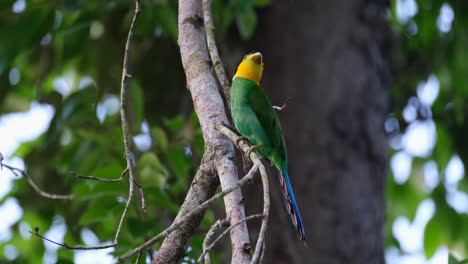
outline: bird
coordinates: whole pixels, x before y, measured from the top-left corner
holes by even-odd
[[[254,145],[250,148],[256,151],[264,158],[268,159],[279,172],[279,177],[286,208],[291,217],[294,226],[298,233],[300,240],[306,241],[306,236],[303,223],[294,194],[288,172],[288,161],[286,145],[281,126],[277,115],[269,98],[260,85],[260,81],[263,73],[263,55],[259,52],[256,52],[245,55],[242,61],[239,65],[232,81],[230,95],[231,115],[235,127],[241,136],[249,140]]]

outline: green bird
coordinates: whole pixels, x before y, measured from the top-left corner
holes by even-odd
[[[301,240],[305,240],[306,238],[304,227],[296,201],[289,177],[287,167],[287,152],[285,142],[279,120],[268,97],[259,84],[263,71],[263,61],[261,53],[257,52],[245,56],[243,60],[239,65],[233,79],[231,89],[231,113],[235,127],[241,135],[246,138],[252,143],[259,154],[271,161],[280,173],[280,181],[286,206],[289,214]]]

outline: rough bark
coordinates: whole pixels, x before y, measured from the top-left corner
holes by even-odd
[[[299,241],[284,211],[279,188],[272,190],[273,202],[265,263],[384,263],[383,227],[384,219],[384,184],[387,171],[387,141],[383,126],[389,107],[387,54],[389,33],[384,17],[387,1],[350,0],[296,0],[292,1],[274,1],[271,7],[260,11],[260,18],[256,33],[246,50],[259,50],[264,54],[265,68],[262,86],[272,97],[272,101],[280,106],[287,97],[292,99],[285,110],[279,113],[288,146],[290,175],[307,233],[307,248]],[[279,185],[273,180],[272,187]]]
[[[203,186],[197,181],[204,173],[197,175],[176,219],[182,216],[206,200],[214,192],[213,185],[214,175],[218,175],[221,187],[223,190],[236,185],[239,179],[236,170],[233,145],[229,139],[215,130],[214,124],[228,123],[224,106],[212,69],[206,45],[201,0],[179,0],[179,16],[178,20],[179,30],[179,43],[183,66],[186,74],[187,85],[193,100],[194,106],[200,122],[205,142],[205,158],[202,166],[207,166],[207,171],[204,179],[209,181]],[[203,215],[200,214],[169,235],[164,241],[152,263],[177,263],[184,255],[188,240],[192,237],[198,226]],[[232,263],[250,263],[250,245],[247,227],[245,222],[231,229]],[[241,191],[237,189],[224,197],[227,217],[231,224],[242,221],[245,217]]]

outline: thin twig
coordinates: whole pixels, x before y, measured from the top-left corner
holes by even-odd
[[[284,110],[288,103],[289,103],[290,99],[289,96],[281,107],[277,106],[273,106],[274,109],[278,111],[280,111]]]
[[[39,234],[38,232],[29,231],[27,231],[33,235],[38,237],[49,242],[67,249],[74,250],[93,250],[104,249],[114,247],[117,245],[114,243],[106,245],[98,246],[90,246],[92,247],[86,246],[69,246],[68,244],[64,243],[60,243],[47,238]]]
[[[101,178],[93,176],[86,176],[78,174],[72,171],[68,172],[72,175],[80,179],[93,180],[102,182],[106,182],[121,183],[123,178],[127,172],[129,170],[125,169],[121,174],[119,178],[115,179],[111,179]]]
[[[209,256],[209,252],[215,245],[219,240],[225,236],[234,228],[238,225],[244,222],[246,222],[253,219],[260,218],[264,218],[264,214],[255,214],[245,217],[243,220],[239,221],[232,225],[221,233],[215,240],[208,245],[208,239],[206,239],[205,239],[203,247],[203,252],[198,259],[198,262],[201,262],[204,257],[205,260],[205,264],[206,264],[207,257]],[[207,233],[207,238],[208,238],[208,234]]]
[[[267,229],[268,220],[270,204],[268,177],[265,168],[261,162],[261,159],[255,151],[250,151],[251,147],[247,144],[245,139],[237,135],[232,131],[226,127],[220,124],[216,124],[215,127],[216,129],[228,137],[234,142],[237,143],[238,147],[246,154],[250,153],[249,157],[252,161],[254,163],[254,167],[258,167],[261,175],[263,190],[263,197],[264,203],[263,214],[265,216],[262,221],[259,237],[257,241],[253,257],[251,263],[257,264],[261,255],[262,249],[265,242],[265,237]]]
[[[208,48],[212,63],[213,63],[216,74],[219,82],[222,88],[226,100],[226,104],[229,108],[230,102],[230,87],[228,79],[222,62],[221,61],[215,40],[215,29],[212,17],[211,6],[211,0],[203,0],[203,7],[204,25]]]
[[[169,227],[162,232],[152,238],[123,256],[118,259],[118,263],[121,263],[131,257],[137,254],[146,248],[152,246],[156,242],[161,239],[165,237],[195,215],[199,213],[204,210],[218,199],[223,197],[228,194],[241,187],[248,182],[250,182],[254,177],[259,165],[255,163],[254,165],[245,177],[242,178],[236,185],[221,192],[220,192],[204,202],[181,218],[177,221],[173,222],[170,227]]]
[[[259,235],[252,260],[252,264],[260,263],[259,261],[263,253],[268,222],[270,203],[269,189],[268,178],[266,171],[262,164],[259,168],[261,176],[262,181],[263,193],[263,199],[264,203],[263,214],[264,216],[262,220],[262,223]]]
[[[128,72],[128,56],[135,23],[141,10],[141,5],[139,0],[135,0],[135,9],[133,18],[131,22],[125,46],[123,65],[122,69],[121,90],[120,100],[121,106],[120,110],[121,118],[124,148],[125,150],[125,157],[127,162],[126,171],[128,168],[129,178],[129,187],[128,198],[125,207],[121,216],[113,242],[116,244],[118,243],[118,239],[124,219],[126,215],[128,208],[132,200],[134,191],[134,174],[133,170],[134,164],[134,155],[131,151],[131,145],[130,141],[131,137],[129,129],[129,125],[126,114],[127,112],[127,81],[131,76]]]
[[[26,179],[29,184],[40,196],[51,199],[64,200],[71,200],[73,199],[73,195],[64,195],[48,193],[48,192],[42,190],[32,179],[26,172],[26,170],[21,169],[11,166],[0,161],[0,167],[4,167],[8,169],[14,174],[18,176],[22,175]]]
[[[146,207],[145,196],[144,189],[138,184],[137,183],[135,180],[134,182],[137,187],[139,191],[140,198],[141,208],[144,214],[145,213],[146,215]]]
[[[138,264],[142,255],[142,252],[140,252],[137,257],[137,258],[135,262],[135,264]]]
[[[128,173],[128,166],[126,169],[122,171],[120,177],[116,179],[111,179],[101,178],[93,176],[86,176],[78,174],[72,171],[68,172],[72,175],[80,179],[91,180],[102,182],[117,183],[121,183],[126,173]],[[141,208],[145,214],[146,212],[146,206],[143,187],[138,184],[134,178],[134,183],[137,188],[138,188],[140,197],[141,207]]]
[[[263,259],[265,251],[266,245],[266,241],[264,241],[263,244],[262,250],[260,258],[259,263],[262,263],[263,261]]]
[[[128,198],[119,222],[114,239],[112,244],[100,246],[70,246],[65,243],[60,243],[47,238],[39,234],[36,228],[35,232],[29,231],[32,234],[49,242],[71,250],[92,250],[109,248],[114,247],[118,244],[118,239],[127,211],[132,199],[135,185],[139,188],[142,202],[142,208],[145,209],[144,194],[142,187],[137,184],[134,179],[133,168],[135,161],[130,146],[130,133],[128,129],[128,122],[126,116],[127,105],[126,102],[126,82],[131,75],[128,72],[128,54],[136,20],[141,10],[140,0],[135,0],[135,9],[133,18],[130,27],[125,47],[122,75],[121,88],[121,116],[122,128],[124,139],[125,156],[127,163],[127,167],[121,174],[120,179],[105,179],[92,176],[82,176],[70,171],[70,173],[79,178],[107,182],[121,182],[124,176],[128,171],[129,175],[129,191]],[[22,170],[3,163],[3,156],[1,156],[0,164],[0,168],[6,167],[16,175],[19,173],[25,177],[30,185],[42,196],[52,199],[64,199],[69,200],[73,199],[73,195],[60,195],[52,194],[42,191],[27,174],[25,170]]]
[[[223,228],[229,227],[229,222],[226,218],[222,220],[217,220],[211,227],[205,236],[205,238],[202,245],[203,249],[203,252],[205,252],[209,242],[212,240],[217,231]],[[209,254],[202,254],[199,258],[198,262],[200,262],[204,255],[205,263],[206,264],[211,264],[211,260],[209,256]]]

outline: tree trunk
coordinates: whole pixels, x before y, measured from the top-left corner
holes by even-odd
[[[258,27],[253,39],[248,45],[249,50],[260,50],[264,55],[265,69],[262,85],[275,104],[280,105],[290,96],[290,101],[285,110],[279,114],[288,146],[290,175],[305,226],[308,239],[306,247],[299,241],[283,205],[278,181],[273,180],[273,205],[267,240],[267,250],[264,263],[384,263],[384,184],[387,171],[387,140],[383,125],[389,109],[389,95],[388,91],[389,73],[387,62],[390,33],[384,17],[388,1],[352,0],[292,0],[288,1],[274,1],[271,7],[260,10]]]

